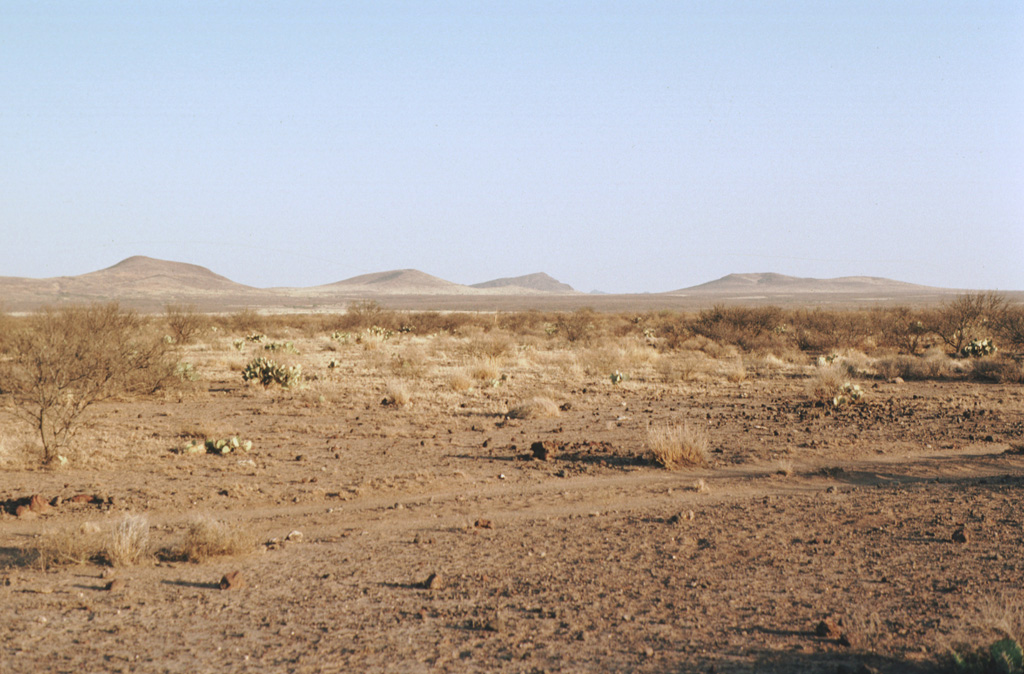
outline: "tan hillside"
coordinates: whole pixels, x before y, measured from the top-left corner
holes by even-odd
[[[402,269],[361,275],[334,283],[309,289],[314,292],[338,292],[351,293],[408,294],[412,295],[425,294],[463,294],[475,292],[471,288],[442,279],[414,269]]]
[[[471,287],[481,289],[499,289],[509,291],[522,290],[535,292],[556,293],[573,293],[577,292],[572,286],[558,281],[546,273],[540,272],[516,277],[501,278],[471,285]]]

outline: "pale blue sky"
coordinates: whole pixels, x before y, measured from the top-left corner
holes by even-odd
[[[733,272],[771,271],[800,276],[871,275],[946,287],[1024,289],[1024,2],[859,1],[567,2],[220,2],[0,0],[0,275],[42,277],[90,272],[136,254],[199,264],[240,282],[263,287],[320,285],[368,272],[411,267],[463,284],[543,270],[583,291],[658,292],[694,285]]]

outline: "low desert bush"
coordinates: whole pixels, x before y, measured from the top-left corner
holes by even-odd
[[[820,364],[816,369],[809,386],[811,399],[836,407],[859,401],[863,395],[861,388],[849,380],[849,368],[839,363],[831,363],[827,364]]]
[[[104,551],[107,561],[113,566],[130,566],[138,563],[149,555],[149,521],[144,515],[127,515],[114,526]]]
[[[973,361],[970,376],[975,379],[1000,383],[1024,383],[1024,363],[1018,362],[1010,358],[996,358]]]
[[[195,305],[168,304],[165,308],[165,320],[171,337],[175,344],[186,345],[195,341],[198,336],[208,328],[208,321],[207,317],[199,313]]]
[[[225,522],[208,517],[200,517],[190,521],[186,530],[184,541],[180,549],[180,557],[195,563],[200,563],[216,557],[227,556],[234,556],[251,552],[255,547],[255,538],[247,532],[233,528]]]
[[[450,373],[447,379],[448,387],[452,390],[458,392],[464,392],[470,390],[473,385],[473,378],[466,373],[465,370],[460,368]]]
[[[708,464],[708,434],[701,426],[685,424],[657,425],[648,428],[646,442],[652,461],[657,465],[672,470],[693,466],[702,466]]]
[[[121,309],[116,303],[43,309],[23,322],[7,341],[9,357],[0,364],[0,389],[9,394],[15,409],[39,434],[43,450],[43,461],[48,464],[67,461],[62,454],[79,427],[87,410],[95,403],[117,396],[151,394],[176,382],[175,363],[169,356],[168,346],[159,334],[154,333],[136,313]]]
[[[73,565],[82,565],[100,561],[103,555],[104,544],[100,535],[100,527],[89,523],[78,527],[68,527],[43,534],[31,551],[35,556],[35,562],[42,568]]]
[[[393,381],[386,383],[384,397],[381,403],[386,406],[403,407],[411,404],[412,398],[407,385],[399,381]]]
[[[549,398],[544,396],[535,396],[510,409],[506,414],[507,418],[518,419],[547,418],[557,417],[560,416],[560,410],[556,403]]]

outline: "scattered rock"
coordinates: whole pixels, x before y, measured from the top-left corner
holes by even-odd
[[[29,506],[25,505],[20,505],[15,509],[15,514],[19,519],[28,520],[34,519],[38,517],[37,513],[32,511]]]
[[[77,503],[93,503],[101,501],[99,498],[93,495],[85,494],[78,494],[68,499],[67,498],[68,502]]]
[[[125,590],[125,580],[115,578],[107,583],[104,587],[104,590],[111,592],[119,592]]]
[[[296,530],[294,530],[286,536],[286,540],[293,542],[301,542],[303,539],[303,532]]]
[[[221,590],[228,590],[244,588],[247,584],[240,571],[232,571],[224,575],[220,581],[219,586]]]
[[[690,510],[690,511],[683,512],[675,514],[668,518],[667,522],[671,524],[677,524],[684,521],[690,521],[694,520],[695,516],[694,511]]]
[[[965,528],[961,526],[955,530],[951,536],[951,541],[959,543],[968,543],[968,536],[967,532]]]
[[[831,639],[838,639],[842,636],[842,632],[837,622],[832,617],[826,617],[817,624],[814,631],[817,637]]]
[[[431,573],[423,582],[419,584],[421,588],[431,590],[438,590],[443,588],[444,584],[444,579],[439,573]]]
[[[44,497],[38,494],[32,496],[29,503],[29,507],[33,512],[41,514],[45,513],[51,510],[52,508]]]
[[[474,526],[478,528],[482,528],[491,529],[493,528],[493,524],[490,520],[484,519],[479,519],[475,521]]]
[[[531,446],[531,451],[533,458],[544,461],[547,461],[554,458],[557,451],[557,447],[555,443],[551,441],[539,441],[533,443]]]

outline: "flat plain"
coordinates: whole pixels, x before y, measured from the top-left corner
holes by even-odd
[[[249,312],[205,319],[193,342],[171,346],[181,381],[150,396],[122,396],[95,404],[57,467],[42,467],[32,432],[9,402],[0,415],[0,671],[224,671],[681,672],[929,671],[948,666],[953,649],[982,649],[1008,630],[1020,638],[1024,568],[1024,400],[1019,363],[1001,355],[1000,368],[981,368],[936,346],[902,355],[867,333],[827,347],[787,348],[790,313],[760,342],[744,347],[700,334],[701,317],[666,312],[639,314],[558,313],[412,314],[364,304],[361,323],[330,316],[267,316]],[[703,461],[668,470],[654,456],[655,429],[697,429]],[[138,561],[114,564],[108,543],[132,516],[149,527]],[[261,356],[303,373],[289,387],[243,380],[245,367]],[[205,522],[242,542],[221,554],[196,555],[190,537]]]

